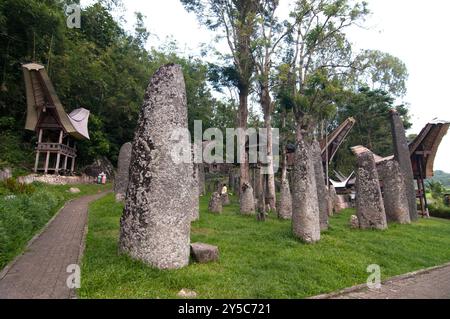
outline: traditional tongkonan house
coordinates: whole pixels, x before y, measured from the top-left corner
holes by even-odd
[[[27,103],[27,112],[26,129],[37,133],[38,139],[36,150],[35,173],[41,172],[46,174],[51,173],[62,175],[66,175],[73,174],[75,169],[75,162],[77,157],[76,140],[89,140],[88,123],[90,113],[87,109],[81,108],[75,110],[69,114],[66,113],[59,99],[44,67],[41,64],[32,63],[23,65],[23,69],[26,89]]]
[[[420,133],[409,146],[414,177],[417,182],[417,197],[420,201],[420,205],[421,211],[424,216],[428,214],[428,206],[424,180],[434,177],[434,163],[436,155],[443,138],[447,133],[450,126],[450,122],[437,120],[434,120],[426,125]]]

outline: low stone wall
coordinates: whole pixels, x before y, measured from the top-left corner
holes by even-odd
[[[11,169],[7,168],[0,170],[0,182],[6,180],[10,178],[12,178],[12,173]]]
[[[95,178],[86,175],[78,176],[66,176],[46,175],[42,175],[32,174],[27,176],[21,177],[18,178],[18,182],[25,184],[30,184],[34,182],[39,182],[52,185],[65,185],[86,184],[91,184],[96,182]]]

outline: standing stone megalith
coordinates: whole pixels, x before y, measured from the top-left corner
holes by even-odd
[[[240,199],[240,208],[241,214],[246,215],[254,215],[255,213],[255,201],[253,189],[250,183],[246,182],[243,186]]]
[[[386,215],[389,222],[397,222],[403,224],[407,224],[411,223],[409,208],[403,175],[397,161],[393,159],[388,159],[377,164],[378,172],[380,178],[383,184],[383,196]]]
[[[285,178],[281,183],[280,200],[278,210],[277,209],[279,219],[286,220],[291,220],[292,218],[292,199],[289,182],[287,178]]]
[[[321,150],[319,143],[315,140],[312,145],[312,158],[314,166],[315,175],[319,208],[319,214],[321,231],[327,230],[329,225],[329,208],[328,191],[325,182],[325,178],[322,161]]]
[[[416,221],[418,217],[416,193],[414,182],[414,177],[408,143],[407,141],[405,129],[401,118],[397,111],[392,110],[390,114],[393,141],[395,158],[399,164],[401,170],[403,174],[406,190],[409,209],[410,217],[411,221]]]
[[[180,160],[174,153],[174,146],[177,142],[174,137],[174,133],[187,130],[188,124],[185,84],[181,66],[170,64],[160,68],[152,78],[146,92],[143,106],[141,110],[133,144],[133,148],[130,168],[130,177],[126,203],[121,221],[119,248],[121,252],[128,254],[133,258],[160,269],[177,269],[188,265],[190,253],[190,229],[191,219],[193,163],[189,160],[191,153],[190,145],[186,148],[187,160]]]
[[[114,183],[114,191],[116,195],[116,201],[120,202],[125,200],[127,190],[129,181],[129,171],[131,158],[132,148],[132,143],[126,143],[121,147],[118,160],[118,169]]]
[[[218,192],[214,192],[211,197],[208,208],[209,212],[219,214],[221,214],[223,209],[222,198],[221,194]]]
[[[356,176],[356,197],[357,215],[361,229],[376,229],[383,230],[387,228],[387,222],[379,180],[379,176],[377,170],[374,156],[372,152],[368,151],[357,154],[357,162],[358,164]]]
[[[304,140],[300,140],[297,144],[295,155],[295,160],[293,176],[293,182],[292,203],[293,207],[292,214],[292,227],[294,236],[307,243],[314,243],[320,240],[321,233],[320,228],[319,208],[316,182],[314,166],[312,156],[311,145]]]
[[[191,181],[192,185],[191,189],[189,190],[190,192],[190,197],[192,201],[190,206],[189,204],[188,208],[192,210],[191,211],[192,221],[196,221],[200,219],[200,205],[199,201],[200,193],[199,186],[200,188],[200,179],[199,166],[194,164],[193,169],[193,173]]]

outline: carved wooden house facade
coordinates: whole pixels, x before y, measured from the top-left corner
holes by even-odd
[[[49,78],[44,66],[34,63],[23,65],[23,70],[26,88],[27,106],[27,112],[26,129],[32,131],[36,132],[38,139],[36,150],[36,157],[34,170],[36,173],[41,172],[45,174],[51,173],[63,175],[69,175],[74,173],[75,169],[75,162],[77,157],[76,140],[89,140],[88,123],[90,112],[84,108],[80,108],[75,110],[69,114],[66,113]]]

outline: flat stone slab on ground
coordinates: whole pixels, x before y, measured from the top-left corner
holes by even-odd
[[[216,246],[211,245],[202,243],[193,243],[195,244],[191,244],[191,255],[196,262],[201,263],[206,263],[218,261],[219,257],[219,248]]]

